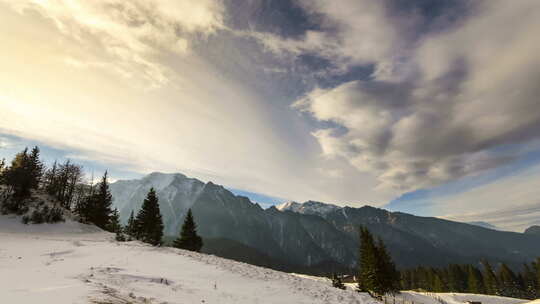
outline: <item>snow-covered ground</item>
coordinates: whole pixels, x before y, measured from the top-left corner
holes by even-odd
[[[463,304],[469,301],[481,302],[483,304],[540,304],[540,302],[536,303],[529,302],[529,300],[527,300],[497,296],[464,293],[437,293],[427,292],[405,291],[401,291],[401,293],[394,296],[387,296],[385,302],[388,304],[457,304]],[[357,284],[349,283],[345,283],[346,287],[351,290],[356,289]]]
[[[480,302],[483,304],[516,304],[527,303],[529,300],[518,299],[505,297],[485,295],[462,293],[433,293],[409,291],[403,291],[402,293],[396,296],[395,304],[408,303],[439,304],[443,303],[450,304],[462,304],[468,301],[473,301]],[[393,300],[390,296],[387,300],[388,304],[393,304]]]
[[[342,291],[332,287],[328,282],[309,279],[212,256],[170,248],[156,248],[137,242],[116,243],[113,236],[94,227],[69,221],[59,224],[23,225],[18,217],[0,216],[0,303],[53,303],[57,304],[98,303],[234,303],[242,304],[265,303],[350,303],[379,304],[366,295],[349,290]]]

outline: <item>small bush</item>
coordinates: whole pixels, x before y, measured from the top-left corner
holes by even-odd
[[[45,219],[44,218],[42,211],[38,210],[40,209],[35,209],[32,213],[30,217],[30,221],[35,224],[39,224],[43,223]]]
[[[30,220],[30,217],[28,215],[24,215],[22,218],[22,223],[24,224],[28,224]]]
[[[56,207],[50,208],[46,205],[41,208],[35,209],[32,213],[28,220],[30,222],[35,224],[48,223],[54,223],[66,221],[65,220],[61,209]]]
[[[55,207],[51,209],[50,209],[49,213],[48,213],[46,221],[49,223],[64,222],[65,220],[63,216],[62,210],[59,208]]]

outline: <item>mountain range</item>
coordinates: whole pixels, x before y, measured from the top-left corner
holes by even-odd
[[[505,262],[516,266],[540,256],[540,235],[493,230],[475,225],[430,217],[423,217],[366,206],[358,208],[344,207],[312,201],[302,203],[290,202],[264,209],[244,196],[237,196],[222,186],[188,177],[182,174],[152,173],[140,179],[120,181],[110,184],[115,206],[120,211],[121,219],[125,224],[131,212],[137,213],[150,187],[156,188],[165,227],[164,233],[170,240],[178,234],[186,212],[191,207],[198,226],[198,231],[206,241],[203,251],[230,258],[284,270],[300,270],[314,273],[350,269],[356,264],[358,247],[358,226],[367,226],[371,232],[385,242],[398,267],[405,268],[421,265],[428,266],[441,266],[453,263],[477,263],[483,258],[496,262]]]

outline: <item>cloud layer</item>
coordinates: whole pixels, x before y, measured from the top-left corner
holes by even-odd
[[[503,1],[478,1],[469,18],[443,31],[428,33],[408,45],[417,45],[410,53],[404,53],[405,60],[394,62],[392,56],[375,49],[377,56],[369,58],[379,72],[382,66],[393,66],[383,75],[375,73],[371,79],[351,81],[328,89],[315,89],[294,104],[301,110],[309,113],[319,120],[332,122],[347,130],[322,129],[313,133],[320,143],[325,155],[345,158],[358,169],[368,171],[378,176],[381,188],[391,188],[406,191],[436,185],[506,164],[520,155],[501,149],[509,145],[522,144],[539,136],[540,112],[537,108],[540,89],[537,84],[540,77],[540,63],[536,58],[540,50],[540,38],[532,29],[540,27],[539,2],[534,1],[521,1],[518,5]],[[350,39],[352,48],[356,47],[359,55],[364,49],[363,40]],[[384,14],[371,14],[371,18],[384,18],[373,23],[393,24]],[[395,35],[383,36],[392,41],[401,28],[394,28]],[[321,8],[323,14],[333,16],[333,10]],[[370,34],[380,37],[379,29],[368,34],[368,47]],[[339,35],[352,36],[345,29]]]

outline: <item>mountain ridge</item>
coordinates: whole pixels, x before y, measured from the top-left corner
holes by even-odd
[[[294,202],[264,209],[244,196],[237,196],[222,186],[209,182],[205,183],[181,174],[165,174],[155,172],[140,179],[113,183],[111,187],[115,205],[119,208],[121,218],[124,222],[132,211],[137,212],[149,188],[155,186],[158,195],[165,226],[165,234],[171,236],[177,235],[187,209],[191,208],[198,224],[200,234],[205,238],[219,239],[226,238],[252,248],[272,258],[307,267],[326,263],[335,263],[351,268],[356,264],[358,240],[357,230],[359,225],[365,225],[376,235],[383,239],[400,268],[421,265],[442,266],[451,263],[475,263],[484,258],[496,262],[504,261],[516,265],[534,258],[535,253],[540,251],[540,237],[520,233],[497,231],[467,224],[430,217],[421,217],[399,212],[392,212],[379,208],[368,206],[358,208],[344,207],[312,201],[301,204]]]

